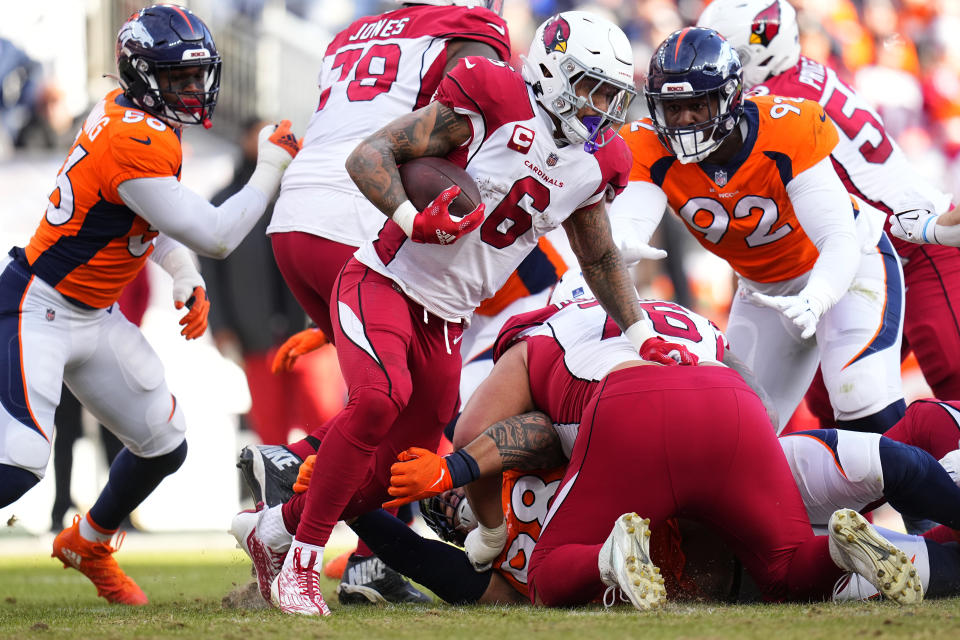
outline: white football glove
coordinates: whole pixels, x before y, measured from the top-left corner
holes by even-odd
[[[667,252],[661,249],[653,247],[648,244],[637,239],[644,235],[641,229],[637,229],[637,223],[632,220],[619,217],[615,217],[610,220],[612,236],[620,252],[626,266],[631,266],[643,260],[659,260],[667,257]]]
[[[618,248],[626,266],[631,266],[643,260],[659,260],[664,258],[668,255],[666,251],[643,243],[634,243],[629,240],[625,240],[618,243]]]
[[[780,312],[794,323],[801,331],[801,338],[806,339],[814,335],[820,318],[826,310],[826,306],[816,298],[808,295],[801,291],[800,295],[790,296],[772,296],[752,291],[752,296],[755,301],[764,306],[770,307]]]
[[[497,527],[490,529],[478,523],[477,527],[468,533],[464,544],[465,550],[469,560],[477,572],[482,572],[490,569],[492,561],[496,558],[505,546],[507,536],[506,521]]]
[[[896,213],[890,216],[891,233],[896,237],[906,241],[921,244],[940,244],[936,238],[935,229],[939,215],[925,209],[912,209]]]

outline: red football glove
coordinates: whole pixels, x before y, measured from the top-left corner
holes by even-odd
[[[411,238],[414,242],[446,245],[455,242],[459,237],[468,233],[481,224],[483,220],[485,206],[482,202],[471,212],[459,219],[453,218],[449,213],[448,206],[459,195],[461,190],[459,186],[453,184],[442,192],[421,211],[414,217],[411,234]]]
[[[210,305],[203,287],[198,286],[193,289],[193,294],[185,303],[180,301],[175,301],[175,308],[180,309],[185,307],[190,310],[180,319],[179,324],[184,327],[181,333],[188,340],[196,339],[203,335],[208,325],[207,321]]]
[[[298,357],[320,348],[328,342],[327,338],[319,328],[312,328],[298,332],[286,340],[279,348],[270,367],[273,374],[278,374],[283,371],[291,371]]]
[[[298,471],[298,476],[293,486],[293,491],[296,493],[302,493],[306,492],[309,486],[315,464],[316,454],[314,454],[307,457],[301,464]]]
[[[396,498],[383,504],[384,508],[396,507],[425,498],[431,497],[453,488],[452,478],[446,459],[429,450],[417,447],[411,447],[397,455],[398,462],[391,465],[391,478],[388,493]]]
[[[654,336],[644,341],[639,351],[640,357],[645,360],[666,365],[696,365],[699,361],[697,356],[689,351],[685,346],[665,341],[662,337]]]

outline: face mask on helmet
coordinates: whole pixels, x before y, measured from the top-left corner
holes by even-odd
[[[126,96],[138,106],[170,124],[201,124],[209,128],[219,90],[221,62],[211,34],[202,20],[184,8],[170,5],[157,5],[137,12],[129,18],[119,32],[117,42],[117,63],[120,83]]]
[[[571,144],[584,144],[585,151],[592,153],[613,138],[606,130],[623,124],[630,101],[636,94],[633,82],[632,49],[625,35],[616,25],[587,12],[573,11],[558,14],[539,26],[528,54],[523,59],[523,77],[533,88],[538,102],[559,120],[559,135]],[[593,113],[580,113],[587,107]]]
[[[698,21],[698,26],[714,29],[730,42],[739,55],[743,70],[744,85],[748,90],[774,76],[784,72],[798,64],[801,51],[796,11],[787,0],[714,0],[703,12]]]
[[[707,158],[735,128],[742,112],[742,85],[740,64],[736,54],[727,42],[711,29],[689,28],[671,34],[658,48],[651,61],[648,77],[644,90],[654,127],[663,145],[683,163],[700,162]]]

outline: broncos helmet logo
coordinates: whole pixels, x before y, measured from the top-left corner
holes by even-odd
[[[545,25],[543,40],[546,52],[549,53],[557,51],[562,53],[566,52],[568,40],[570,36],[570,25],[564,18],[557,16]]]
[[[761,11],[755,16],[751,27],[750,44],[760,44],[767,47],[771,41],[779,32],[781,17],[780,12],[780,8],[778,0],[774,0],[772,4]]]
[[[143,24],[139,20],[135,19],[136,13],[123,26],[117,39],[125,46],[131,40],[138,42],[144,47],[149,48],[154,45],[154,39]]]

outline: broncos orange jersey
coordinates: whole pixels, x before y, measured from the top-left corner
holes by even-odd
[[[141,110],[123,97],[121,89],[108,93],[90,112],[57,176],[56,189],[51,193],[45,215],[25,251],[33,272],[68,298],[93,308],[106,308],[115,302],[123,289],[136,275],[153,249],[153,240],[158,232],[124,204],[117,192],[118,185],[129,179],[173,176],[179,179],[182,157],[179,132]]]
[[[764,96],[745,99],[743,117],[749,128],[743,148],[728,164],[721,166],[707,162],[682,164],[661,144],[649,119],[628,123],[620,130],[635,159],[629,180],[652,182],[666,193],[669,205],[706,249],[726,260],[739,275],[758,282],[775,282],[794,278],[810,270],[820,254],[800,226],[785,187],[795,176],[828,157],[838,141],[838,131],[817,102],[776,96]]]

